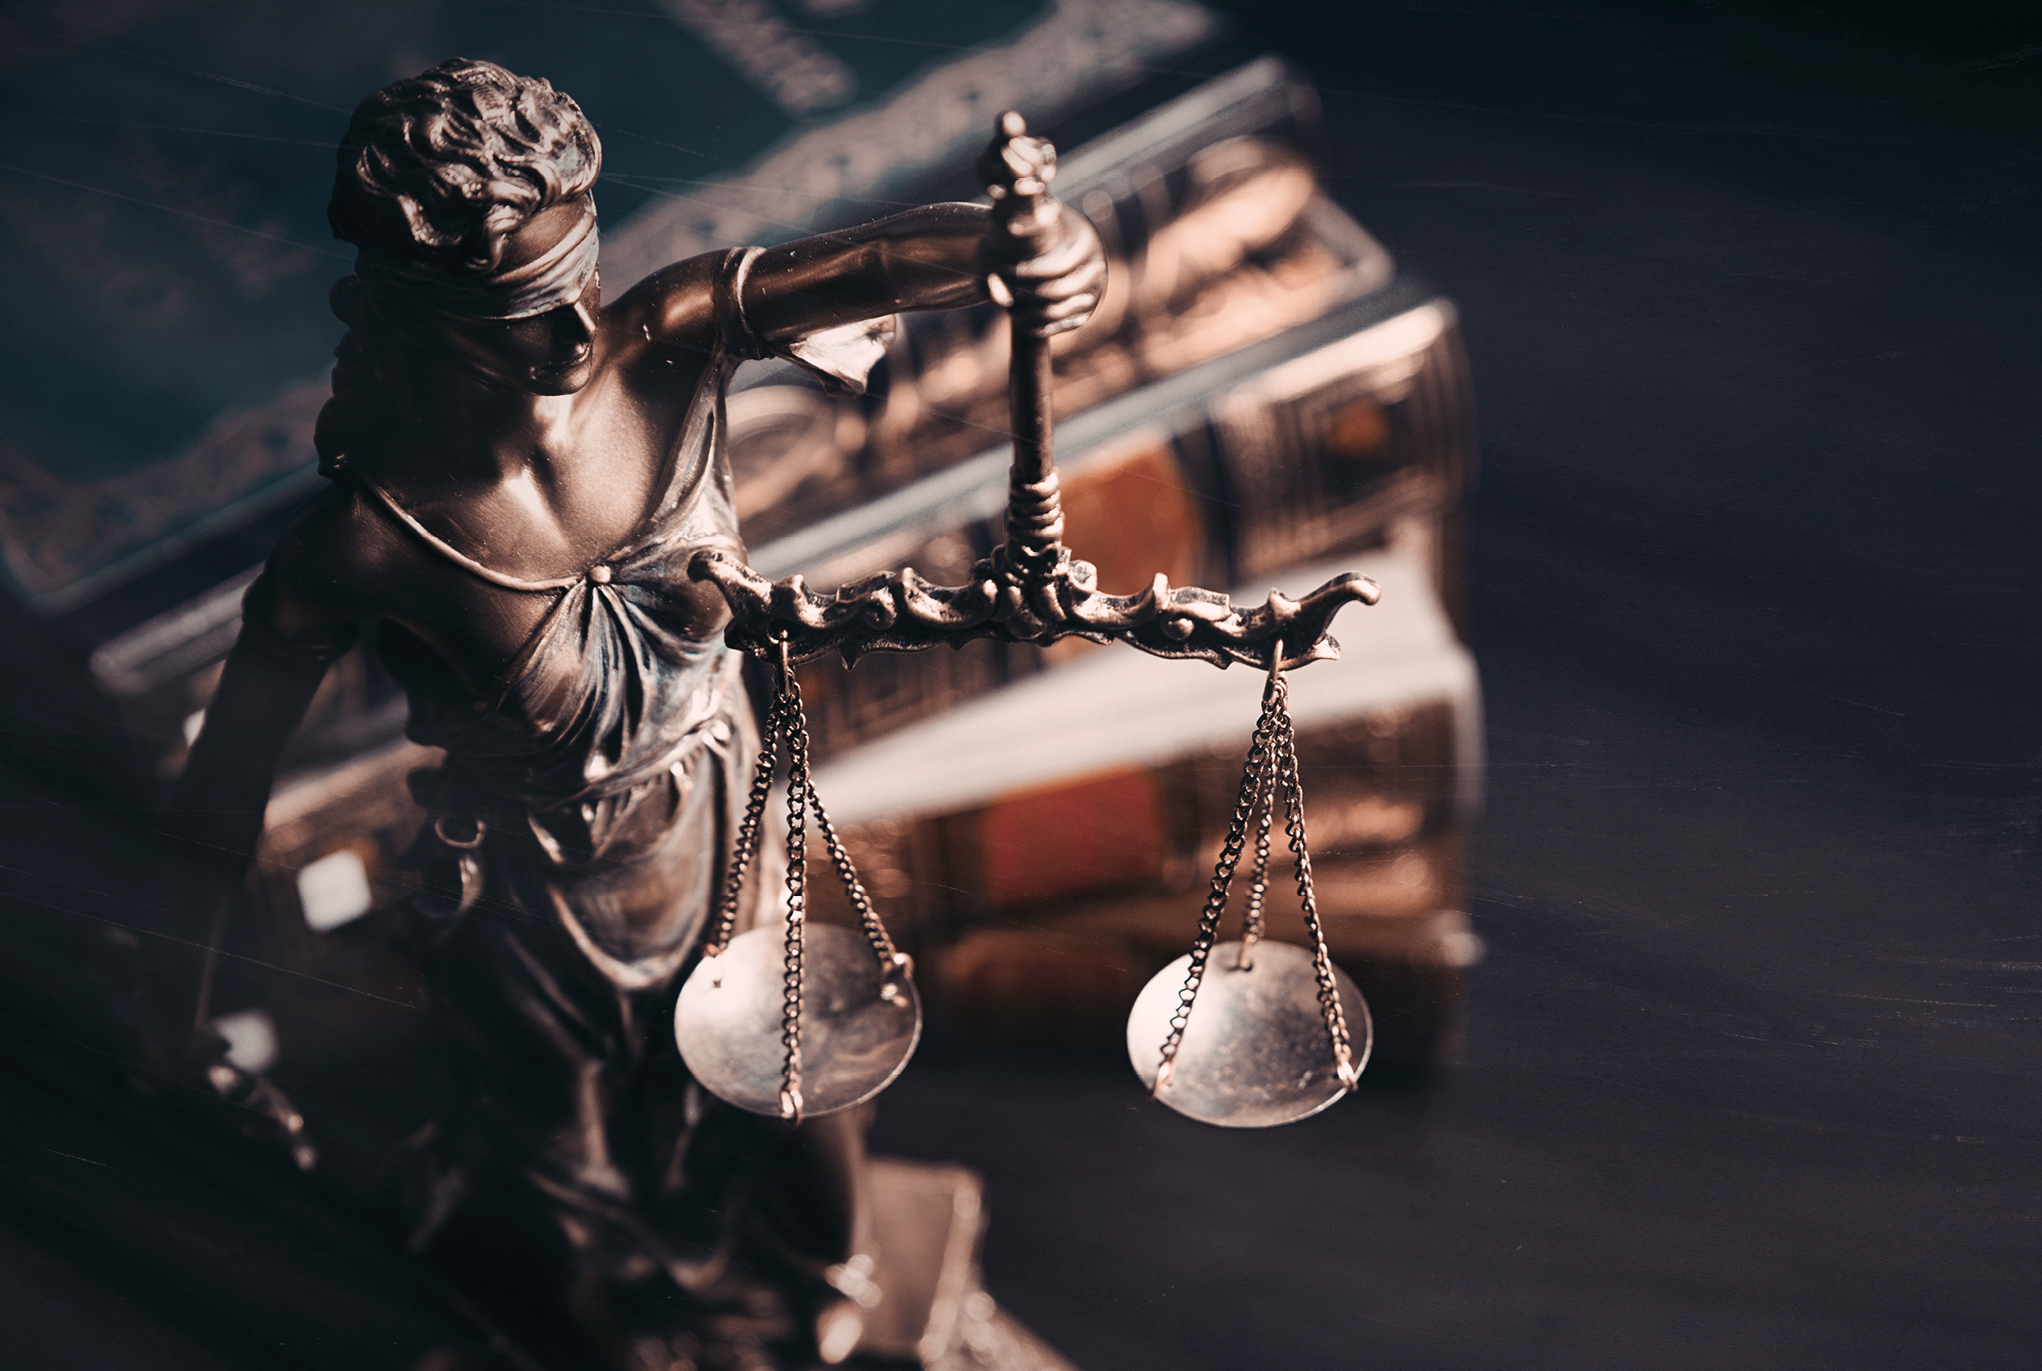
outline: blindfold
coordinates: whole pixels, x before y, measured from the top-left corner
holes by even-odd
[[[593,201],[583,196],[581,218],[555,244],[533,260],[500,272],[463,276],[448,272],[442,264],[420,261],[416,256],[388,257],[363,251],[357,255],[356,275],[377,285],[396,287],[442,313],[479,322],[505,322],[540,315],[579,298],[596,272],[599,240]]]

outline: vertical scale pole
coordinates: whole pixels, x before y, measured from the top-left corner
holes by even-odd
[[[1055,567],[1064,557],[1058,475],[1054,469],[1051,354],[1049,343],[1017,316],[1011,320],[1010,409],[1013,449],[1006,531],[1006,560],[1015,570],[1037,576]],[[978,163],[981,178],[994,202],[993,253],[1007,260],[1023,260],[1036,254],[1053,236],[1063,208],[1047,188],[1055,173],[1055,151],[1046,141],[1028,136],[1024,118],[1011,110],[1000,116],[997,138]],[[988,282],[996,302],[1011,308],[1014,302],[996,276]]]

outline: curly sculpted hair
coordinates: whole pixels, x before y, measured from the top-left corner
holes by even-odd
[[[459,271],[485,273],[498,266],[506,236],[534,212],[588,191],[600,171],[601,147],[595,132],[575,102],[542,79],[520,77],[491,62],[456,58],[411,79],[397,81],[362,101],[338,150],[336,178],[328,215],[336,237],[383,256],[412,255]]]
[[[396,81],[361,102],[340,145],[328,219],[336,238],[356,245],[365,258],[453,275],[486,275],[498,268],[508,236],[532,214],[589,191],[601,168],[601,142],[576,103],[542,79],[522,77],[488,61],[455,58],[413,78]],[[420,373],[419,358],[402,330],[403,302],[354,275],[335,283],[331,308],[350,329],[337,348],[332,398],[322,410],[314,436],[324,470],[331,474],[340,456],[367,443],[415,408],[409,380]]]

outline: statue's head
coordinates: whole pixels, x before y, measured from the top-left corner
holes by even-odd
[[[580,390],[594,373],[593,338],[599,295],[595,210],[589,192],[600,168],[600,141],[574,101],[543,80],[519,77],[490,62],[456,59],[377,91],[358,106],[340,149],[329,218],[336,236],[359,249],[353,291],[409,340],[447,355],[487,381],[545,395]]]

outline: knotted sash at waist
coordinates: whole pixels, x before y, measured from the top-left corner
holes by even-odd
[[[638,696],[624,701],[595,699],[570,712],[563,726],[538,734],[503,715],[420,709],[415,697],[411,733],[414,740],[446,751],[442,764],[412,773],[409,784],[415,800],[431,814],[443,840],[458,846],[473,839],[484,826],[512,832],[531,831],[555,862],[578,864],[604,854],[607,838],[650,788],[680,783],[697,752],[710,743],[727,743],[740,731],[737,721],[748,706],[741,684],[742,657],[717,646],[715,658],[695,664],[693,688],[656,673],[652,681],[597,681],[590,693],[613,691]],[[650,699],[632,687],[653,685]]]

